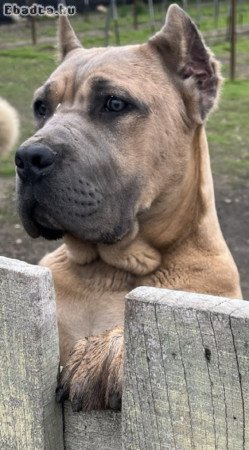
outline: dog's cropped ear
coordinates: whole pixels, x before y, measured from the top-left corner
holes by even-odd
[[[75,49],[80,48],[82,47],[72,27],[66,14],[60,14],[58,24],[58,42],[61,60],[63,60],[69,52]]]
[[[195,25],[187,14],[177,5],[174,4],[169,7],[164,27],[155,35],[150,39],[149,43],[156,48],[159,52],[166,66],[176,78],[178,82],[181,81],[185,103],[190,103],[192,116],[197,123],[202,123],[215,104],[219,93],[219,87],[222,81],[220,74],[219,63],[216,61],[211,52],[205,45],[200,34]]]

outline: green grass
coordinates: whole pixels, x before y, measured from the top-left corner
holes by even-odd
[[[217,178],[220,176],[227,176],[230,184],[238,184],[249,185],[249,155],[248,146],[249,138],[248,115],[249,93],[249,80],[241,80],[233,83],[227,81],[224,86],[219,109],[214,113],[209,122],[207,128],[210,149],[212,160],[214,174]]]
[[[244,37],[239,37],[241,38],[237,39],[236,48],[238,53],[249,53],[249,41],[248,36]],[[224,42],[222,43],[216,44],[212,46],[213,51],[218,55],[228,54],[229,54],[230,48],[230,46],[228,42]]]
[[[1,96],[7,99],[18,110],[21,122],[21,129],[20,142],[24,140],[31,135],[34,129],[34,125],[31,107],[34,90],[44,81],[55,67],[54,50],[46,49],[42,46],[35,49],[31,47],[18,48],[11,50],[0,51],[0,65],[1,69],[0,88]],[[14,171],[13,160],[13,155],[0,159],[0,175],[13,175]]]
[[[216,23],[214,15],[214,11],[213,7],[208,5],[206,6],[201,6],[200,13],[196,7],[195,2],[188,8],[188,12],[195,21],[202,32],[213,30],[216,26]],[[249,4],[243,3],[237,3],[237,21],[238,25],[246,24],[249,23]],[[219,17],[217,25],[217,28],[226,28],[228,24],[229,10],[229,2],[225,2],[222,4],[220,4],[220,10]]]

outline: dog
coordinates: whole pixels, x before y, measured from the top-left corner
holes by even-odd
[[[18,114],[14,107],[9,104],[4,98],[0,98],[0,156],[6,154],[11,151],[14,147],[18,138],[19,134],[19,121]]]
[[[34,96],[34,112],[38,127],[37,133],[20,146],[16,154],[18,210],[25,229],[34,238],[42,236],[49,240],[64,237],[64,244],[41,260],[41,265],[51,268],[56,292],[61,362],[64,367],[57,391],[57,401],[71,400],[74,411],[120,407],[122,386],[124,298],[129,291],[138,286],[144,285],[210,294],[241,299],[241,292],[238,271],[221,233],[216,212],[205,125],[208,115],[216,105],[222,80],[218,62],[204,43],[196,27],[187,14],[176,5],[170,5],[164,27],[145,44],[110,48],[83,49],[67,18],[61,15],[59,23],[59,36],[61,63]]]

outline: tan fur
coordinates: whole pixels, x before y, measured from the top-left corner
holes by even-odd
[[[0,155],[12,150],[18,138],[19,132],[19,122],[17,113],[15,109],[5,100],[0,97]]]
[[[122,387],[123,353],[123,327],[117,327],[98,336],[92,336],[86,339],[78,341],[74,348],[71,358],[64,368],[60,382],[62,387],[57,388],[57,396],[61,401],[61,394],[66,398],[69,394],[75,411],[81,410],[104,409],[109,406],[115,408],[120,406]],[[99,395],[95,394],[99,391]]]
[[[133,230],[121,241],[112,245],[85,243],[68,234],[61,248],[43,258],[41,264],[49,267],[53,273],[56,291],[61,357],[61,362],[65,365],[57,395],[59,400],[70,398],[76,410],[111,407],[120,398],[122,387],[123,323],[124,297],[133,287],[145,285],[184,290],[241,299],[241,294],[238,271],[221,233],[216,212],[210,163],[203,118],[200,109],[202,92],[197,89],[193,76],[180,83],[178,74],[185,64],[187,43],[183,36],[176,55],[175,40],[179,37],[179,26],[185,25],[182,14],[175,5],[171,10],[166,27],[147,44],[130,48],[85,50],[86,77],[80,86],[82,98],[87,99],[91,76],[99,77],[105,76],[126,87],[132,93],[150,106],[149,122],[142,119],[133,122],[123,118],[119,135],[119,167],[122,172],[146,177],[147,182],[146,189],[141,192],[135,210],[140,212],[134,220]],[[61,48],[70,54],[49,80],[56,86],[53,102],[69,101],[72,93],[73,68],[83,51],[70,33],[70,29],[66,26],[66,38],[61,31]],[[208,52],[215,80],[219,86],[221,82],[218,64]],[[203,99],[203,110],[209,112],[217,100]],[[168,56],[164,69],[160,56],[165,46],[168,50]]]

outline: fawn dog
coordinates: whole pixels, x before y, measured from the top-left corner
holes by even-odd
[[[57,391],[58,401],[70,398],[74,410],[84,410],[120,407],[122,388],[123,332],[124,297],[134,287],[145,285],[241,298],[238,270],[221,234],[216,212],[208,148],[204,126],[209,113],[216,104],[222,79],[217,61],[205,45],[198,31],[188,15],[176,5],[170,5],[164,27],[145,44],[119,47],[83,49],[65,15],[59,18],[59,42],[62,61],[43,86],[35,93],[34,112],[38,125],[38,131],[20,147],[16,154],[18,208],[25,229],[33,237],[42,236],[50,240],[64,236],[64,245],[42,259],[41,264],[51,269],[55,284],[60,342],[61,362],[64,367]]]

